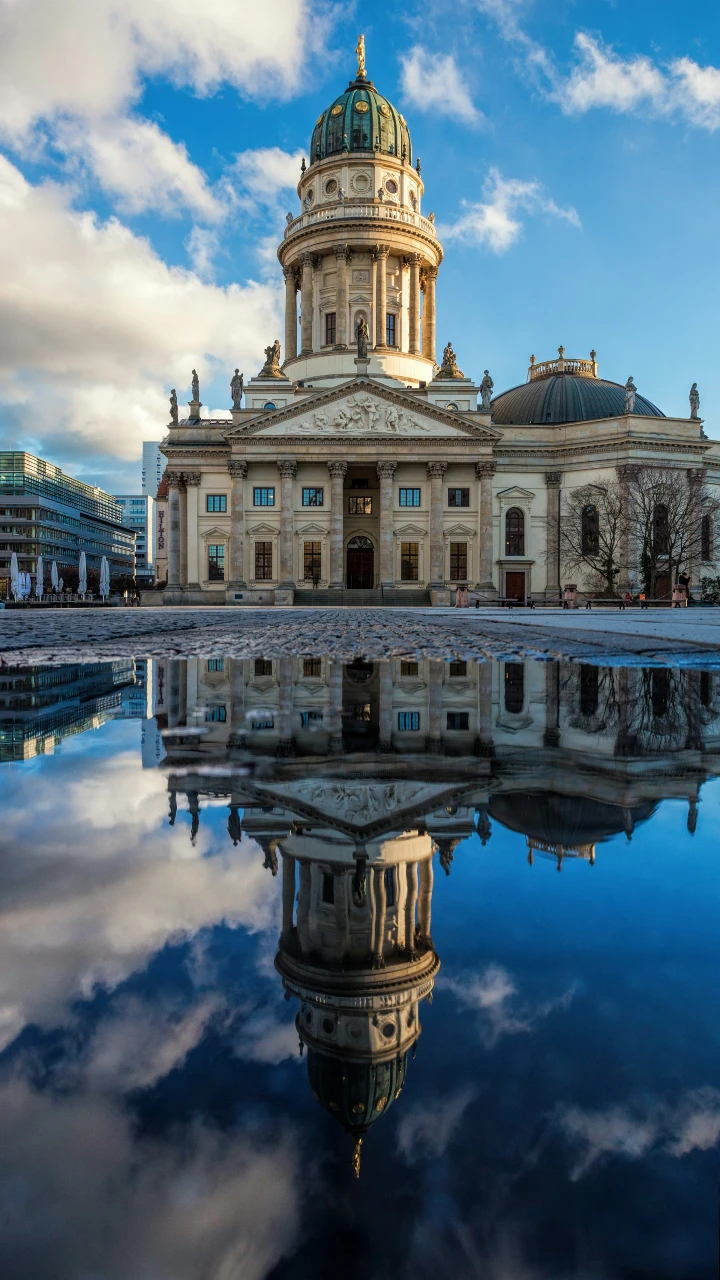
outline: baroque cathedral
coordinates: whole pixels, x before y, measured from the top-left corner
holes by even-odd
[[[595,351],[586,358],[530,358],[526,382],[494,396],[490,373],[474,379],[461,370],[450,342],[439,352],[436,341],[436,288],[444,257],[432,214],[423,213],[424,184],[406,120],[369,80],[361,36],[355,77],[315,123],[298,185],[299,213],[289,215],[278,254],[285,281],[284,351],[276,340],[261,371],[246,384],[235,371],[231,420],[202,417],[197,375],[187,417],[180,420],[174,391],[165,441],[168,535],[166,604],[279,604],[374,599],[390,602],[449,604],[456,584],[469,583],[483,600],[535,597],[557,602],[562,588],[558,533],[565,492],[592,483],[622,479],[630,465],[660,463],[685,471],[689,483],[720,483],[720,447],[705,438],[695,390],[689,418],[668,418],[633,386],[600,378]],[[711,537],[687,569],[693,580],[715,572]],[[620,587],[633,585],[632,565],[620,568]],[[340,596],[341,592],[375,592],[372,597]]]

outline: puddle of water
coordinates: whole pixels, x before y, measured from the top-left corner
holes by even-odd
[[[3,670],[0,676],[0,1250],[5,1280],[243,1280],[465,1276],[540,1280],[705,1277],[717,1268],[720,1125],[719,859],[720,675],[711,671],[525,662],[332,661],[324,658],[151,660]]]

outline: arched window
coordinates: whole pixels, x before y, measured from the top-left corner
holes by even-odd
[[[654,550],[656,555],[668,555],[669,547],[668,516],[668,510],[666,504],[658,504],[654,507],[652,531]]]
[[[701,561],[712,561],[713,557],[712,536],[712,523],[710,515],[707,514],[702,517],[701,526]]]
[[[599,553],[599,519],[597,507],[593,504],[589,504],[583,507],[581,536],[582,542],[582,555],[594,556]]]
[[[506,513],[505,528],[505,556],[524,556],[525,552],[524,533],[524,514],[519,508],[512,508]]]

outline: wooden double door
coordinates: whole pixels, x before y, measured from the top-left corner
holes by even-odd
[[[526,576],[524,571],[507,571],[505,577],[505,596],[510,599],[514,599],[524,604],[525,600],[525,578]]]

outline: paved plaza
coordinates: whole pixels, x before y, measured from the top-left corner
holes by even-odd
[[[0,611],[0,664],[87,662],[127,657],[194,656],[280,657],[285,655],[326,653],[345,662],[359,656],[375,659],[408,655],[445,660],[452,658],[559,658],[589,662],[633,665],[658,663],[720,668],[720,609],[606,612],[548,610],[360,609],[343,608],[285,609],[173,608],[141,609]]]

